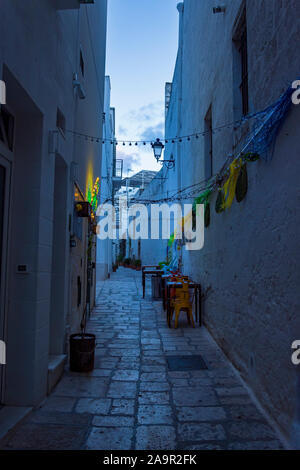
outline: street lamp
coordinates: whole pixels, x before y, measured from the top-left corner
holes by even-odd
[[[157,138],[155,143],[152,144],[153,152],[154,150],[154,155],[157,161],[158,163],[160,159],[162,154],[162,150],[164,149],[164,145],[162,143],[159,138]]]
[[[168,169],[174,168],[175,167],[175,163],[174,159],[168,160],[160,160],[161,158],[162,152],[164,148],[164,146],[158,137],[155,142],[156,143],[152,143],[152,148],[154,152],[155,160],[156,158],[157,162],[163,165],[166,165]]]

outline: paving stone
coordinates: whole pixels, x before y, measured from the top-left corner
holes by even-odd
[[[193,387],[194,388],[188,387],[175,387],[172,392],[173,394],[173,399],[176,406],[201,406],[218,405],[219,403],[215,393],[212,388],[206,387],[201,389]]]
[[[120,268],[117,273],[112,274],[111,279],[96,285],[99,296],[87,328],[97,336],[97,343],[94,372],[81,374],[66,370],[63,378],[45,404],[33,413],[0,443],[0,448],[13,449],[67,449],[128,450],[133,448],[147,450],[171,450],[268,449],[282,448],[280,442],[252,401],[247,391],[225,357],[204,328],[193,329],[185,325],[177,330],[168,328],[161,302],[153,302],[150,297],[151,287],[149,281],[146,301],[141,299],[141,274]],[[209,370],[181,371],[169,371],[167,365],[167,359],[176,355],[192,356],[200,354],[209,366]]]
[[[77,403],[75,411],[78,413],[100,414],[107,414],[110,408],[111,404],[111,399],[101,398],[103,399],[98,399],[82,398]]]
[[[170,396],[168,392],[140,392],[139,395],[139,399],[138,397],[139,404],[168,404],[170,401]]]
[[[138,426],[136,434],[136,443],[135,450],[172,450],[176,449],[176,437],[175,428],[171,426],[155,425],[148,426]]]
[[[111,414],[124,415],[134,415],[135,411],[135,402],[134,400],[124,399],[114,399],[112,405]]]
[[[228,449],[231,450],[279,450],[283,449],[283,447],[279,440],[271,440],[269,441],[262,441],[240,442],[233,442],[228,444]]]
[[[131,450],[131,443],[133,435],[133,428],[125,427],[112,428],[102,427],[93,427],[88,437],[86,447],[90,450]]]
[[[113,398],[135,398],[136,393],[137,389],[137,386],[135,382],[112,381],[108,391],[107,396]]]
[[[113,375],[112,379],[114,380],[121,381],[137,381],[139,377],[139,371],[137,370],[117,370]]]
[[[168,371],[168,377],[176,379],[174,378],[182,379],[184,378],[189,379],[190,377],[190,372],[180,371]]]
[[[216,441],[220,440],[222,441],[226,439],[225,430],[221,424],[215,424],[207,423],[195,424],[185,423],[183,424],[179,424],[178,429],[178,435],[180,441]]]
[[[170,386],[168,382],[141,382],[140,385],[140,390],[142,391],[157,392],[164,391],[168,391],[170,390]]]
[[[216,391],[219,396],[229,396],[229,397],[246,395],[247,397],[247,393],[244,387],[233,387],[227,388],[229,387],[223,388],[218,388],[217,386]]]
[[[226,406],[227,414],[228,412],[229,419],[234,420],[250,420],[248,419],[264,421],[264,419],[262,415],[258,409],[253,405],[249,404],[241,406],[242,405],[232,405]]]
[[[61,381],[57,386],[54,391],[54,395],[62,396],[79,397],[104,397],[107,391],[108,379],[104,378],[70,377],[63,377]]]
[[[167,405],[140,405],[138,409],[138,423],[141,424],[173,424],[172,411],[171,407]]]
[[[209,387],[213,387],[213,383],[210,378],[206,377],[202,377],[204,378],[192,378],[188,380],[189,385],[192,387],[200,387],[198,388],[209,386]]]
[[[253,403],[249,395],[245,395],[241,396],[219,396],[219,400],[222,406],[223,405],[250,405]]]
[[[160,365],[142,365],[141,368],[142,372],[166,372],[166,366]]]
[[[210,450],[214,451],[215,450],[225,450],[226,448],[226,446],[224,445],[208,443],[204,443],[204,444],[195,444],[184,446],[179,446],[179,450],[187,450],[191,451],[196,450]]]
[[[92,423],[94,426],[103,427],[132,427],[134,424],[134,418],[121,416],[95,416]]]
[[[75,426],[84,426],[90,424],[90,417],[87,415],[81,415],[73,413],[52,411],[37,410],[31,413],[26,420],[26,423],[47,424],[53,424]]]
[[[166,361],[165,357],[158,357],[160,356],[152,357],[147,357],[143,356],[143,364],[146,365],[166,365]]]
[[[109,368],[111,369],[94,369],[90,375],[90,376],[95,377],[107,377],[111,376],[113,369],[114,368]]]
[[[76,398],[63,397],[59,397],[55,396],[51,395],[53,396],[48,397],[45,403],[43,404],[42,409],[45,411],[54,411],[71,412],[76,402]]]
[[[43,450],[70,450],[81,449],[85,441],[88,428],[84,428],[81,426],[75,426],[55,425],[49,424],[46,426],[43,424],[23,424],[17,428],[16,432],[9,436],[3,448],[7,449],[28,450],[26,449]]]
[[[141,382],[158,382],[165,381],[166,379],[166,374],[163,372],[155,372],[153,373],[142,373],[141,376]]]
[[[172,386],[177,387],[187,387],[189,386],[189,382],[188,379],[181,378],[170,378],[170,383],[171,381]]]
[[[227,429],[230,439],[233,440],[245,439],[246,440],[261,440],[268,439],[272,440],[277,437],[274,432],[269,425],[263,423],[257,422],[252,422],[243,421],[237,422],[227,423]]]
[[[224,409],[220,407],[182,407],[177,409],[178,415],[178,420],[184,422],[184,421],[191,422],[189,421],[196,422],[222,421],[226,420],[226,413]]]
[[[164,354],[163,351],[159,350],[143,350],[142,352],[145,358],[146,357],[152,357],[150,358],[159,357],[164,358]]]

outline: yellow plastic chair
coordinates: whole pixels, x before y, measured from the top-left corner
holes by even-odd
[[[195,329],[195,324],[194,322],[192,304],[190,300],[189,287],[189,282],[182,278],[177,280],[182,284],[182,288],[176,289],[176,297],[171,303],[171,319],[175,311],[175,329],[177,329],[179,316],[181,311],[185,311],[187,313],[187,317],[189,324],[192,323],[192,325]]]

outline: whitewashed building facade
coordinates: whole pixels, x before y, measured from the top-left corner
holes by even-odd
[[[102,126],[107,10],[106,0],[45,0],[41,1],[3,0],[0,7],[0,79],[6,83],[6,105],[0,109],[1,130],[0,134],[1,212],[1,276],[0,339],[5,341],[7,349],[6,365],[0,367],[0,404],[19,406],[37,406],[58,380],[68,348],[68,335],[78,331],[86,308],[94,304],[96,237],[90,231],[88,219],[76,217],[75,203],[88,200],[100,174],[102,145],[95,140],[84,136],[102,136]]]
[[[203,291],[208,293],[203,300],[204,321],[210,332],[249,385],[257,399],[291,444],[299,447],[300,405],[300,369],[291,362],[291,345],[300,332],[299,307],[300,257],[298,248],[300,232],[299,223],[300,209],[298,176],[299,172],[299,129],[300,107],[292,105],[279,130],[272,160],[260,159],[247,165],[248,177],[248,193],[241,203],[234,200],[229,210],[216,214],[215,207],[218,191],[214,191],[210,200],[210,224],[205,230],[204,249],[197,251],[188,251],[182,248],[181,260],[183,272],[202,284]],[[220,10],[214,11],[215,1],[186,0],[178,6],[180,21],[179,48],[172,86],[167,85],[167,110],[165,132],[166,145],[164,159],[174,158],[175,169],[164,168],[142,194],[141,201],[154,200],[171,197],[180,190],[200,187],[200,182],[218,173],[230,155],[238,156],[246,141],[255,119],[232,125],[244,116],[263,110],[274,103],[299,76],[300,59],[295,46],[300,40],[300,3],[292,0],[224,0]],[[141,240],[141,263],[153,265],[166,259],[168,240]],[[180,202],[192,202],[200,194],[196,192]]]

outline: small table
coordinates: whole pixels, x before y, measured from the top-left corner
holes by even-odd
[[[196,323],[198,320],[198,312],[199,314],[199,325],[201,328],[202,324],[202,304],[201,306],[202,291],[201,284],[197,283],[195,283],[191,281],[190,283],[189,281],[189,288],[194,289],[195,297],[195,311]],[[171,328],[171,314],[170,299],[171,301],[170,294],[170,289],[173,288],[182,288],[182,284],[177,282],[170,282],[166,281],[167,293],[166,307],[167,311],[167,320],[169,328]]]
[[[160,276],[165,272],[162,270],[157,266],[143,266],[142,269],[142,280],[143,294],[143,298],[145,298],[145,286],[146,276],[149,275],[156,275]]]

